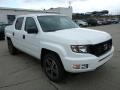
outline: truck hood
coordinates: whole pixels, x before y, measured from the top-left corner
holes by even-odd
[[[50,32],[49,35],[52,36],[59,42],[59,40],[62,40],[64,42],[68,42],[68,41],[75,44],[85,45],[88,44],[97,44],[108,40],[112,38],[111,37],[108,33],[101,31],[91,29],[81,28],[71,28],[73,29],[69,29],[59,30],[54,32]]]

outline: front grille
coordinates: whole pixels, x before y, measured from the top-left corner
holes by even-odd
[[[89,53],[99,57],[100,56],[104,54],[109,51],[112,47],[112,39],[109,40],[95,45],[89,45],[88,50]]]

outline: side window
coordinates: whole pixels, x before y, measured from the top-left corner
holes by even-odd
[[[24,18],[25,17],[19,17],[21,18],[17,18],[15,25],[15,29],[17,30],[21,30]]]
[[[38,30],[37,26],[34,19],[32,17],[28,17],[26,18],[25,27],[25,31],[27,31],[29,29],[33,29]]]

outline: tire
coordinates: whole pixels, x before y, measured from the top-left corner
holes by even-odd
[[[58,82],[62,80],[64,76],[65,71],[64,70],[62,63],[58,55],[57,55],[53,53],[47,53],[43,58],[43,69],[47,77],[51,80],[55,82]]]
[[[0,33],[0,40],[4,40],[4,38],[3,34]]]
[[[13,44],[11,40],[9,40],[7,42],[8,44],[8,48],[9,52],[11,55],[15,55],[17,53],[17,49],[13,46]]]
[[[78,25],[81,27],[83,27],[83,25],[81,24]]]

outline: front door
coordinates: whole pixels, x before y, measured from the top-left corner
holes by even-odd
[[[24,44],[27,54],[28,53],[33,56],[38,57],[40,57],[40,43],[39,39],[40,41],[38,33],[40,32],[36,33],[28,33],[27,31],[28,29],[31,30],[34,28],[34,30],[37,30],[38,32],[38,29],[34,18],[30,17],[26,17],[24,28],[24,32],[23,36]]]

